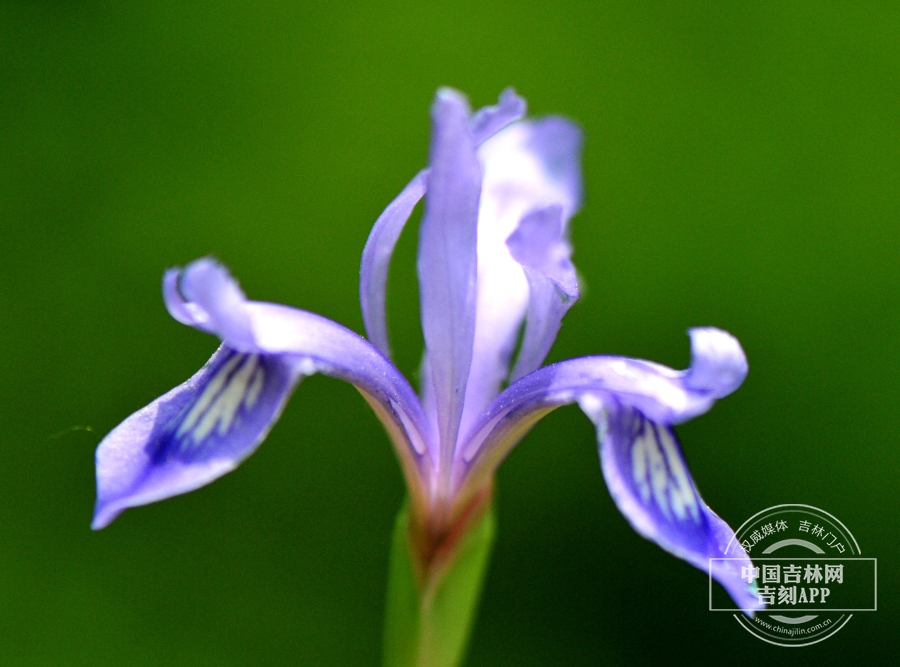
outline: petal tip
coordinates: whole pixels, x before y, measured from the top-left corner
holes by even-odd
[[[701,391],[707,391],[717,398],[721,398],[735,391],[743,382],[748,372],[748,366],[745,354],[737,339],[725,331],[712,327],[690,328],[689,333],[691,340],[692,362],[686,378],[686,383],[690,388]]]
[[[452,109],[458,111],[462,111],[466,118],[470,115],[470,108],[468,99],[462,92],[450,87],[445,86],[439,88],[436,93],[433,105],[433,113],[437,114]]]
[[[99,500],[96,505],[93,518],[91,524],[91,530],[98,531],[104,529],[114,521],[123,510],[125,508],[118,508],[112,507],[107,503],[101,503]]]
[[[163,294],[167,309],[173,318],[180,322],[219,336],[234,348],[241,350],[251,350],[255,347],[252,329],[246,311],[247,297],[226,267],[212,257],[204,257],[192,262],[182,269],[173,268],[166,271],[163,280]]]

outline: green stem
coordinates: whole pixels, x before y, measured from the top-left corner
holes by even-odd
[[[412,523],[409,502],[405,502],[396,519],[392,542],[385,623],[383,667],[456,667],[462,662],[478,603],[494,537],[496,520],[489,491],[448,529],[435,539],[423,539],[424,532]]]

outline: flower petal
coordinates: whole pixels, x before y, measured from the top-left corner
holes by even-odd
[[[655,542],[667,551],[704,571],[709,571],[726,589],[738,605],[749,614],[761,607],[755,589],[740,578],[741,566],[751,566],[750,558],[736,542],[727,549],[735,534],[702,500],[689,473],[673,430],[667,426],[650,421],[640,411],[605,398],[597,398],[587,395],[581,399],[582,408],[597,425],[602,470],[611,494],[619,509],[638,533]],[[742,557],[743,561],[720,561],[710,572],[711,558]]]
[[[419,172],[412,180],[388,206],[377,220],[371,231],[363,251],[360,272],[360,302],[367,335],[372,344],[386,355],[390,355],[389,338],[386,315],[386,293],[389,267],[393,252],[400,235],[413,210],[425,193],[429,173],[426,169]]]
[[[482,108],[473,115],[470,120],[470,128],[475,144],[479,145],[512,123],[524,117],[527,110],[526,101],[517,94],[514,89],[510,87],[501,92],[497,105]]]
[[[239,353],[223,345],[203,368],[189,380],[131,416],[104,438],[96,452],[97,500],[92,528],[99,529],[104,527],[126,508],[146,504],[196,489],[232,470],[257,447],[280,414],[288,396],[302,375],[297,365],[278,357]]]
[[[205,367],[188,381],[134,414],[107,436],[97,449],[98,498],[94,526],[103,527],[124,509],[193,490],[234,469],[247,456],[254,451],[280,413],[283,404],[300,378],[318,372],[348,381],[361,392],[389,431],[413,496],[423,496],[426,476],[432,475],[434,466],[427,456],[427,423],[414,391],[399,372],[380,352],[358,335],[325,318],[286,306],[248,301],[224,268],[207,258],[188,265],[182,272],[168,272],[163,285],[169,309],[195,326],[224,337],[225,343]],[[185,298],[189,294],[201,300],[191,302]],[[238,340],[242,349],[235,349],[231,341]]]
[[[579,297],[579,293],[575,268],[570,259],[571,247],[564,236],[562,209],[559,205],[533,212],[525,217],[507,243],[513,258],[521,264],[527,277],[530,291],[526,327],[516,364],[510,378],[513,382],[540,367],[554,342],[564,316]]]
[[[717,398],[723,397],[735,391],[742,383],[747,375],[748,369],[746,358],[740,345],[735,338],[713,327],[695,328],[690,331],[693,362],[689,373],[685,380],[687,385],[696,391],[707,391]]]
[[[567,222],[579,207],[581,194],[580,167],[581,133],[575,125],[561,118],[551,117],[513,124],[484,143],[478,151],[485,169],[478,225],[478,294],[472,370],[468,381],[463,427],[465,433],[481,411],[497,394],[509,373],[509,364],[520,326],[531,301],[539,312],[554,309],[555,293],[545,294],[546,289],[532,295],[528,278],[522,266],[511,254],[507,241],[525,219],[539,211],[555,206],[561,210],[561,238],[565,238]],[[534,301],[538,299],[551,302],[539,308]],[[538,354],[530,350],[526,356],[530,361]]]
[[[474,332],[476,284],[476,229],[482,174],[469,124],[469,110],[466,100],[457,92],[442,88],[438,93],[432,109],[434,127],[430,160],[430,171],[424,218],[421,225],[418,259],[422,325],[436,409],[441,458],[439,469],[449,471],[457,435],[471,359]]]
[[[735,390],[746,375],[746,359],[738,341],[725,331],[710,327],[691,329],[692,361],[689,370],[679,371],[648,361],[610,356],[581,357],[546,366],[513,383],[484,410],[461,451],[460,461],[466,468],[467,476],[485,464],[478,460],[502,458],[516,442],[511,436],[523,437],[522,424],[530,426],[552,409],[578,401],[585,395],[614,397],[619,403],[638,409],[652,421],[669,425],[678,424],[708,411],[716,400]],[[728,378],[728,385],[704,380]]]
[[[529,374],[500,394],[483,413],[471,439],[465,444],[453,478],[462,502],[489,477],[502,459],[539,419],[560,405],[576,402],[597,425],[604,474],[617,505],[639,533],[653,540],[672,553],[705,570],[709,567],[709,557],[722,557],[734,532],[705,505],[697,492],[670,426],[707,411],[716,399],[735,389],[746,371],[746,361],[737,340],[721,330],[709,328],[691,330],[693,358],[690,370],[680,372],[645,361],[615,357],[588,357],[557,363]],[[740,579],[740,560],[728,565],[717,566],[712,573],[747,612],[759,607],[756,598]]]
[[[178,321],[218,336],[232,348],[243,351],[254,350],[254,345],[246,311],[246,297],[237,283],[214,259],[208,257],[194,261],[182,270],[170,269],[164,274],[163,287],[164,299],[171,315]]]
[[[428,177],[428,169],[418,173],[413,179],[379,217],[372,229],[363,252],[360,273],[360,298],[366,332],[371,342],[386,355],[390,354],[386,315],[386,292],[389,264],[398,239],[415,206],[425,193]],[[474,142],[478,145],[507,125],[524,116],[526,106],[525,101],[510,88],[503,91],[496,106],[486,107],[475,113],[469,122]]]

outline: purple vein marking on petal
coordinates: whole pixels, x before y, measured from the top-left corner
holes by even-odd
[[[712,512],[702,500],[691,477],[674,433],[670,427],[650,421],[638,410],[621,404],[613,398],[586,394],[581,401],[582,409],[597,425],[601,465],[608,488],[619,509],[639,534],[656,543],[667,551],[704,571],[710,569],[710,558],[724,557],[729,535],[733,537],[733,531]],[[710,573],[725,587],[742,609],[749,611],[759,608],[759,601],[734,568],[716,568]]]
[[[372,343],[386,355],[390,357],[389,340],[386,318],[386,295],[389,266],[393,252],[400,235],[417,203],[424,195],[427,184],[428,169],[418,173],[379,217],[372,229],[363,252],[360,273],[360,299],[367,335]],[[512,89],[506,89],[501,95],[497,105],[479,110],[470,120],[470,127],[477,146],[508,125],[520,119],[525,114],[526,104]]]
[[[468,122],[469,111],[467,101],[458,93],[445,88],[438,92],[432,110],[434,127],[430,162],[431,166],[425,212],[421,226],[418,259],[422,325],[434,393],[441,453],[438,469],[450,474],[472,354],[475,317],[476,275],[476,231],[482,174]]]
[[[280,411],[280,406],[290,391],[297,375],[286,361],[270,355],[242,354],[230,350],[217,365],[209,381],[193,401],[187,405],[158,438],[148,444],[147,454],[156,466],[173,459],[186,463],[227,456],[239,461],[250,452],[245,451],[248,444],[234,435],[238,429],[262,434]]]
[[[248,301],[240,304],[253,334],[255,352],[242,354],[223,345],[212,358],[194,377],[129,417],[106,437],[97,449],[98,500],[93,527],[101,529],[125,509],[197,489],[232,470],[257,447],[279,415],[287,398],[300,377],[319,372],[351,382],[367,397],[386,426],[413,491],[426,487],[425,473],[432,467],[425,461],[426,435],[425,419],[415,393],[403,377],[384,356],[360,336],[323,317],[283,306]]]
[[[231,471],[260,444],[279,415],[289,395],[302,375],[292,364],[279,359],[237,353],[223,345],[203,368],[190,379],[129,417],[104,438],[97,450],[97,501],[93,526],[96,530],[107,525],[126,508],[146,504],[196,489]]]

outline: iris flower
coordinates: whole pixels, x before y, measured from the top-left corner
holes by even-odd
[[[347,381],[358,389],[386,428],[398,456],[409,491],[410,516],[425,552],[438,550],[473,509],[490,498],[495,468],[538,420],[559,406],[576,402],[597,428],[602,473],[616,504],[637,532],[705,572],[712,557],[722,557],[734,532],[702,501],[688,470],[672,426],[703,413],[742,383],[748,368],[738,340],[716,328],[691,329],[691,367],[681,372],[647,361],[611,356],[587,356],[540,367],[579,292],[566,227],[581,203],[580,132],[570,121],[556,117],[523,120],[526,103],[511,90],[504,91],[497,104],[472,114],[462,94],[442,88],[432,106],[433,131],[429,167],[417,174],[374,224],[362,256],[360,294],[368,340],[324,317],[287,306],[249,300],[225,268],[208,257],[165,273],[162,290],[168,311],[177,321],[219,337],[223,343],[199,373],[126,419],[100,443],[96,455],[98,497],[92,527],[104,528],[123,510],[194,490],[231,471],[259,446],[301,378],[318,372]],[[426,199],[419,234],[418,270],[425,349],[419,395],[391,362],[384,304],[388,267],[397,239],[419,199]],[[738,575],[747,555],[738,549],[743,561],[718,561],[711,572],[745,611],[759,608],[758,598]]]

